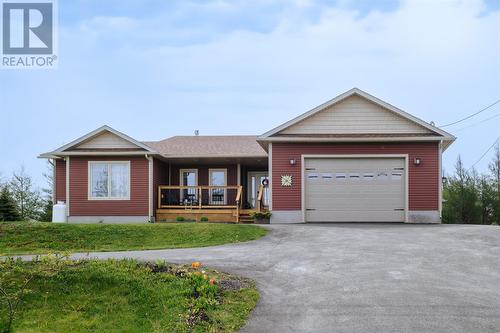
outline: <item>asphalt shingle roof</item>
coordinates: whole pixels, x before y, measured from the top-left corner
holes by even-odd
[[[257,136],[175,136],[161,141],[142,142],[151,147],[166,157],[170,156],[189,157],[267,157],[266,151],[261,147],[257,141]]]

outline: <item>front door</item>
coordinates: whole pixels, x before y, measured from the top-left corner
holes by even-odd
[[[259,171],[257,172],[248,172],[247,189],[248,189],[247,194],[247,199],[253,209],[256,207],[256,201],[258,197],[258,193],[260,186],[264,181],[268,179],[268,171]],[[263,205],[268,207],[269,195],[269,187],[265,185],[263,196]]]

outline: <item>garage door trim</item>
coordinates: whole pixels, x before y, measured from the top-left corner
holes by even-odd
[[[409,194],[409,190],[408,186],[409,180],[408,174],[409,172],[408,168],[409,154],[301,154],[301,204],[302,218],[304,222],[307,222],[306,218],[305,195],[305,160],[309,158],[313,158],[318,159],[322,158],[329,159],[339,159],[346,158],[344,159],[367,158],[403,158],[405,166],[405,205],[404,222],[408,222]]]

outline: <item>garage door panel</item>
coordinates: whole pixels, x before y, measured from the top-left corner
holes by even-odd
[[[305,177],[304,181],[305,187],[304,193],[305,197],[306,221],[404,221],[405,217],[405,162],[404,158],[317,158],[313,159],[305,159]]]
[[[404,211],[356,211],[348,210],[346,211],[325,211],[321,212],[315,211],[306,211],[306,221],[309,222],[399,222],[404,221]]]

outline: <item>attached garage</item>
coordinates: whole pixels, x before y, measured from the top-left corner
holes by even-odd
[[[394,222],[417,223],[440,223],[442,203],[441,160],[443,151],[456,139],[451,134],[357,88],[354,88],[260,136],[257,140],[269,153],[271,223],[332,222]]]
[[[305,155],[303,164],[303,213],[305,222],[404,222],[406,218],[407,205],[406,164],[407,156],[390,155],[386,156],[359,156],[341,155],[309,156]]]

